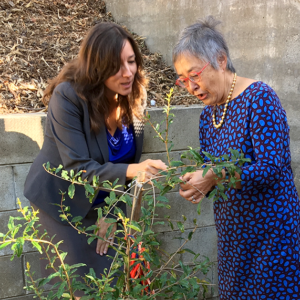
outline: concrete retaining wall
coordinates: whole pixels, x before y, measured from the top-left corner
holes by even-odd
[[[172,65],[172,50],[182,29],[211,14],[223,23],[219,26],[227,41],[233,62],[239,76],[247,77],[263,81],[271,86],[277,93],[287,113],[290,128],[292,160],[296,186],[300,191],[300,169],[299,165],[300,159],[300,120],[299,116],[300,112],[300,73],[299,69],[300,55],[300,37],[299,33],[300,5],[300,0],[216,0],[106,0],[107,8],[112,14],[117,22],[126,26],[132,31],[146,38],[145,42],[152,52],[160,52],[169,64]]]
[[[22,192],[25,179],[30,166],[38,152],[43,142],[43,133],[46,114],[21,114],[4,116],[0,117],[0,151],[1,155],[0,160],[0,232],[6,232],[9,216],[17,216],[17,197],[21,200],[23,206],[29,205]],[[183,234],[179,231],[172,232],[168,226],[160,226],[155,228],[160,234],[160,238],[166,250],[172,252],[180,246],[181,241],[175,237],[185,237],[193,225],[193,219],[197,217],[199,226],[191,242],[188,247],[204,256],[208,256],[213,263],[217,261],[216,234],[213,216],[212,202],[205,199],[202,206],[202,213],[200,218],[195,211],[195,207],[180,197],[176,190],[168,194],[172,206],[172,210],[160,210],[158,214],[162,217],[167,214],[173,219],[181,219],[183,214],[188,218],[186,226],[188,230]],[[26,244],[24,254],[20,257],[10,261],[12,251],[8,247],[0,251],[0,299],[19,299],[26,300],[33,299],[33,295],[26,292],[23,288],[25,281],[24,269],[27,261],[32,265],[32,270],[36,271],[37,279],[39,275],[39,262],[37,254],[30,246]],[[181,153],[189,146],[198,147],[198,123],[201,107],[195,106],[193,107],[178,107],[172,111],[176,116],[170,130],[170,137],[175,145],[172,155],[175,159],[179,159]],[[154,140],[154,131],[147,125],[145,131],[145,139],[142,159],[150,158],[166,160],[164,144],[156,138]],[[152,123],[160,122],[163,117],[162,109],[150,109]],[[217,278],[216,262],[207,276],[216,284]],[[217,297],[217,288],[209,291],[209,297]],[[184,254],[180,259],[187,260],[188,256]]]

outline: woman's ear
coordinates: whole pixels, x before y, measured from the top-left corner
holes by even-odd
[[[227,62],[227,56],[225,54],[221,54],[218,58],[218,62],[220,69],[224,72],[226,70]]]

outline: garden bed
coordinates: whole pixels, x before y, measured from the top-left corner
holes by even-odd
[[[54,1],[42,0],[2,0],[0,4],[0,21],[3,25],[0,34],[0,114],[10,113],[41,112],[47,111],[41,100],[48,80],[56,76],[65,63],[76,57],[81,42],[88,29],[99,22],[114,22],[113,16],[106,9],[105,1],[99,0],[58,0]],[[165,106],[165,95],[174,84],[176,75],[171,66],[166,64],[159,53],[151,53],[144,43],[146,38],[133,34],[139,45],[144,59],[146,75],[149,79],[148,92],[148,106],[153,98],[156,102],[156,106]],[[186,105],[197,104],[197,99],[189,95],[183,90],[176,89],[173,98],[173,105]]]

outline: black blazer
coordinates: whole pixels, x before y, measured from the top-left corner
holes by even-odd
[[[128,164],[115,164],[108,162],[109,156],[105,125],[104,121],[99,133],[95,135],[90,129],[90,121],[88,109],[85,101],[78,97],[72,86],[69,82],[63,82],[56,87],[51,98],[49,105],[45,131],[44,143],[42,148],[32,165],[25,181],[24,194],[27,199],[43,210],[55,219],[61,221],[58,211],[59,207],[53,204],[60,204],[61,198],[60,191],[67,192],[70,183],[47,173],[43,167],[44,163],[50,162],[51,167],[58,167],[61,163],[66,170],[74,170],[75,174],[80,170],[87,170],[82,175],[82,179],[88,178],[91,183],[94,175],[99,176],[100,182],[107,180],[112,182],[119,177],[119,184],[125,185],[126,179],[126,173]],[[85,196],[85,190],[83,186],[77,185],[74,198],[70,199],[66,192],[64,205],[70,206],[72,216],[80,216],[85,217],[92,205]],[[141,157],[142,149],[144,124],[134,117],[134,132],[136,147],[136,154],[133,163],[137,163]]]

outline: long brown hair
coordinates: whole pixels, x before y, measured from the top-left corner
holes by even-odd
[[[87,104],[90,116],[91,130],[97,132],[102,124],[100,116],[107,120],[110,112],[110,102],[104,94],[105,87],[104,82],[119,71],[121,64],[121,59],[120,55],[126,40],[129,41],[134,51],[137,68],[132,88],[132,93],[127,96],[119,95],[119,103],[121,111],[120,115],[123,119],[118,122],[123,122],[126,126],[133,122],[133,114],[141,118],[142,111],[141,106],[143,106],[142,100],[143,86],[147,83],[142,73],[142,57],[138,47],[131,34],[120,26],[114,23],[99,23],[90,29],[81,45],[78,57],[73,60],[64,66],[58,76],[51,80],[44,93],[43,101],[46,106],[51,99],[51,96],[56,86],[62,82],[67,81],[71,83],[78,96],[84,100]]]

